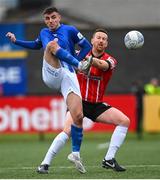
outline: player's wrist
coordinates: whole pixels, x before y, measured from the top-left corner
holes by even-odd
[[[78,69],[81,70],[82,68],[82,64],[83,66],[82,62],[79,62],[78,65]]]

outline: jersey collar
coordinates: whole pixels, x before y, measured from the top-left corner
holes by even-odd
[[[96,57],[96,55],[95,57],[93,53],[92,50],[90,54],[94,57],[99,59],[103,57],[102,56],[106,53],[104,51],[103,54],[99,56]]]

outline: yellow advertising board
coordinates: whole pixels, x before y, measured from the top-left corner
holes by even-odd
[[[144,109],[143,113],[144,111],[143,118],[143,127],[144,131],[149,132],[160,132],[160,95],[145,95],[143,101],[144,101],[143,105],[144,103]]]

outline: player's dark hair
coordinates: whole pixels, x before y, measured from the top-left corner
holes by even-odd
[[[51,13],[55,12],[59,13],[58,9],[55,7],[50,7],[46,8],[43,12],[43,15],[47,14],[51,14]]]
[[[108,35],[108,32],[103,28],[98,28],[94,31],[93,36],[98,32],[102,32]]]

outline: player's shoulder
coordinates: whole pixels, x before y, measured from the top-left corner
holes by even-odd
[[[113,60],[117,65],[117,60],[112,56],[106,52],[105,52],[103,56],[104,59],[107,60],[111,60],[109,59]]]
[[[62,28],[64,28],[70,30],[75,30],[78,29],[74,26],[73,25],[61,24]]]
[[[43,27],[40,31],[40,33],[45,33],[51,31],[49,29],[45,27],[44,29]]]

